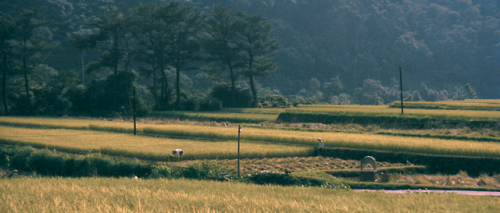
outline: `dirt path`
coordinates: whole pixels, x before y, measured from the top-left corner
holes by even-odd
[[[473,195],[492,196],[496,196],[500,197],[500,191],[478,191],[458,190],[371,190],[355,189],[354,191],[362,192],[364,191],[375,192],[379,191],[387,193],[432,193],[443,193],[447,194],[452,193],[467,195]]]

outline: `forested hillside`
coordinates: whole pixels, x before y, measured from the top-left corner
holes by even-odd
[[[222,5],[237,17],[240,9],[249,17],[253,14],[261,14],[274,29],[270,34],[280,46],[268,51],[269,58],[259,63],[271,63],[259,74],[248,72],[249,68],[242,65],[232,70],[234,76],[214,76],[215,68],[222,65],[205,60],[216,57],[217,53],[203,50],[193,53],[199,60],[186,61],[186,69],[180,70],[173,65],[166,65],[157,75],[164,76],[164,80],[153,79],[152,75],[144,74],[148,63],[147,58],[133,57],[133,53],[145,48],[138,37],[129,32],[122,32],[123,40],[117,41],[123,49],[123,59],[118,62],[115,69],[135,74],[121,77],[135,82],[144,101],[142,106],[160,110],[177,109],[194,109],[196,104],[205,103],[209,106],[212,98],[223,101],[229,97],[215,97],[226,90],[218,84],[223,82],[232,88],[230,96],[247,97],[247,101],[239,107],[258,105],[256,96],[279,95],[304,102],[348,103],[353,104],[386,104],[399,98],[399,65],[403,68],[404,97],[412,101],[475,98],[474,89],[478,98],[500,98],[500,92],[500,14],[498,1],[484,0],[338,0],[331,1],[317,0],[192,0],[179,2],[183,5],[190,5],[192,11],[199,11],[201,24],[206,27],[216,5]],[[147,11],[137,11],[137,7],[151,2],[150,0],[100,0],[94,1],[72,0],[25,0],[21,1],[5,0],[0,3],[0,12],[16,17],[25,9],[39,8],[42,19],[49,21],[35,30],[53,47],[41,52],[46,58],[40,57],[37,65],[36,74],[30,77],[29,87],[41,87],[58,75],[60,82],[81,84],[84,77],[84,87],[98,87],[97,82],[113,73],[110,65],[103,66],[110,72],[91,71],[92,65],[104,57],[103,50],[76,44],[79,36],[99,34],[96,23],[104,14],[110,17],[110,8],[115,8],[116,18],[127,20],[135,14],[147,15]],[[12,105],[22,105],[24,84],[22,72],[12,72],[6,80],[8,101]],[[71,85],[62,85],[64,92],[83,93],[82,86],[71,89]],[[159,98],[168,99],[166,106],[158,106]],[[117,89],[117,79],[107,79],[114,84],[112,91]],[[69,105],[86,100],[65,100]],[[88,71],[82,76],[82,61]],[[230,65],[217,73],[229,72]],[[225,106],[237,106],[233,103],[226,101]],[[160,6],[171,1],[157,1]],[[255,82],[247,81],[249,75]],[[185,104],[180,106],[182,96]],[[103,82],[99,88],[106,88]],[[115,70],[115,78],[120,77]],[[35,100],[36,93],[31,94]],[[216,77],[225,78],[219,81]],[[153,66],[153,70],[161,68]]]

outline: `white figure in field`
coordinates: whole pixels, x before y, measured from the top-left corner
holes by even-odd
[[[318,138],[319,144],[318,150],[320,151],[324,148],[324,144],[322,140],[320,139],[322,138]]]
[[[175,149],[175,151],[174,149],[172,153],[175,154],[179,154],[181,157],[183,153],[183,150],[181,149]]]

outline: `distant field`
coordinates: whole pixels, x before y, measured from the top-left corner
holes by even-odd
[[[236,123],[257,123],[276,120],[278,112],[274,111],[266,110],[267,111],[253,110],[236,110],[226,110],[218,112],[186,112],[156,111],[149,113],[149,116],[154,116],[170,118],[174,118],[196,120],[205,120],[222,122],[226,121]]]
[[[253,128],[248,127],[242,129],[241,136],[242,140],[249,140],[261,142],[287,143],[294,144],[307,145],[313,147],[317,147],[317,138],[322,138],[326,147],[336,147],[366,149],[419,153],[473,156],[494,157],[500,157],[500,143],[494,142],[481,142],[427,138],[401,137],[395,136],[364,134],[357,134],[330,132],[310,132],[286,130]],[[237,138],[237,127],[198,126],[171,124],[166,125],[144,124],[139,125],[141,131],[146,134],[164,135],[170,137],[201,138],[219,140],[230,140],[235,141]],[[131,132],[134,126],[127,122],[109,122],[107,121],[91,127],[92,129],[108,131],[118,131]],[[36,120],[25,119],[21,121],[28,123],[33,122],[43,122],[52,123],[56,121],[48,119]],[[37,132],[33,137],[48,130],[22,129],[26,132]],[[8,132],[0,134],[4,139],[15,140],[16,137],[4,138],[10,134]],[[64,119],[54,119],[60,120],[59,125],[69,122]],[[63,132],[68,130],[49,130]],[[18,132],[19,135],[27,135],[24,133]],[[105,147],[102,144],[96,148]],[[12,117],[11,122],[16,121]],[[119,149],[117,146],[112,149]],[[0,127],[1,129],[10,127]],[[12,132],[16,129],[12,127]],[[94,132],[92,134],[96,134],[100,132]],[[53,141],[47,140],[53,144]],[[100,133],[105,135],[108,133]],[[151,137],[140,136],[146,138]],[[35,142],[34,138],[31,142]],[[123,135],[128,137],[132,136]]]
[[[299,105],[298,108],[291,109],[287,109],[286,112],[300,112],[323,113],[331,113],[354,114],[379,115],[401,115],[401,110],[397,108],[389,108],[386,106],[379,106],[357,105],[306,105],[308,106]],[[466,118],[486,120],[500,120],[500,112],[494,111],[481,111],[447,110],[418,109],[417,109],[404,109],[404,115],[412,115],[427,116],[449,118]]]
[[[499,212],[498,198],[483,196],[471,196],[452,194],[386,194],[382,192],[360,192],[312,187],[287,187],[252,185],[236,183],[188,180],[183,179],[173,180],[161,179],[157,180],[101,178],[45,178],[41,179],[0,179],[0,212],[388,212]]]
[[[137,157],[142,159],[161,160],[171,160],[172,149],[184,149],[183,159],[218,159],[236,158],[237,154],[237,141],[225,142],[217,142],[173,139],[142,136],[136,136],[128,134],[81,130],[51,129],[33,129],[6,127],[0,126],[0,141],[2,140],[12,144],[22,144],[43,147],[47,146],[53,148],[75,152],[101,151],[107,154],[117,155],[121,155],[129,157]],[[265,157],[302,156],[307,156],[311,154],[312,148],[267,144],[260,144],[241,142],[241,156],[246,158]]]
[[[431,102],[404,102],[404,108],[425,109],[435,109],[456,110],[472,110],[495,111],[500,111],[500,100],[494,99],[483,99],[485,100],[477,99],[469,99],[465,100],[458,101],[454,100],[441,101]],[[394,108],[400,108],[401,106],[400,101],[396,101],[389,105]]]

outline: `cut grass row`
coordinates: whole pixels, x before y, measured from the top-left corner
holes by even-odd
[[[157,180],[101,178],[81,178],[77,179],[45,178],[41,179],[24,179],[0,180],[0,212],[7,212],[384,212],[388,210],[395,212],[436,212],[440,211],[459,212],[499,212],[498,198],[478,196],[469,196],[453,194],[386,194],[382,192],[369,193],[313,187],[291,187],[251,185],[239,183],[188,180],[184,179],[173,180],[161,179]]]
[[[158,138],[143,136],[135,136],[128,134],[112,133],[95,131],[81,130],[51,129],[36,129],[5,127],[0,126],[0,139],[2,143],[11,144],[29,145],[35,147],[42,148],[46,147],[63,151],[75,153],[87,152],[99,152],[110,155],[129,157],[135,157],[147,160],[170,161],[179,159],[171,154],[173,149],[183,149],[184,153],[182,158],[186,160],[195,159],[233,159],[237,157],[237,145],[236,141],[226,142],[205,142],[193,140],[185,140],[162,138]],[[241,158],[255,158],[276,157],[299,156],[310,156],[313,152],[313,148],[291,146],[258,144],[241,142]]]

